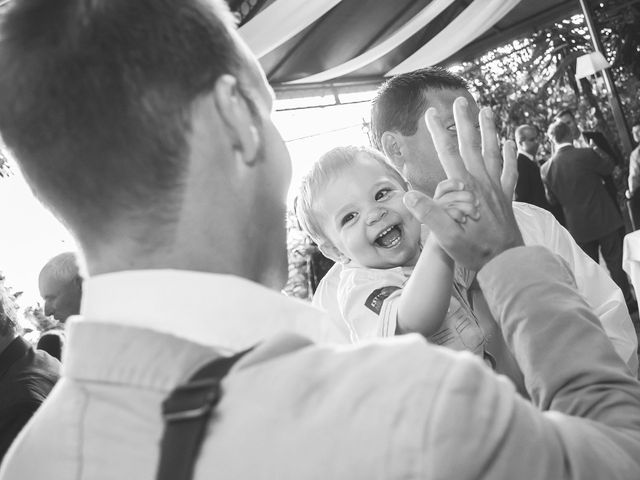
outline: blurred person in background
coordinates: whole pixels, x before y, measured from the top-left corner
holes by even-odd
[[[82,279],[80,275],[76,254],[72,252],[64,252],[50,259],[44,266],[39,275],[39,290],[44,302],[44,316],[52,317],[59,322],[57,326],[44,332],[37,343],[37,348],[44,350],[53,356],[60,360],[62,356],[62,352],[65,338],[64,331],[64,324],[70,316],[79,314],[82,294]]]
[[[0,463],[15,438],[47,396],[58,379],[60,370],[60,362],[45,352],[34,349],[20,334],[17,318],[17,308],[10,293],[0,277]]]
[[[518,127],[515,132],[515,139],[518,152],[517,163],[518,161],[518,178],[515,190],[514,198],[516,201],[528,203],[539,207],[551,212],[556,218],[560,224],[564,225],[564,219],[561,208],[552,206],[547,200],[541,177],[537,155],[540,145],[540,134],[537,127],[532,125],[524,124]]]

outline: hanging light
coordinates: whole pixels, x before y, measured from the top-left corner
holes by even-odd
[[[576,72],[575,77],[578,79],[592,75],[611,66],[600,51],[595,51],[578,57],[576,63]]]

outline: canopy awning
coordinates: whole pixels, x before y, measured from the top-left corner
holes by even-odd
[[[581,11],[577,0],[263,0],[227,0],[231,7],[241,18],[240,33],[259,58],[270,82],[276,91],[333,84],[338,85],[355,85],[365,83],[379,83],[384,77],[430,65],[448,65],[476,58],[492,48],[529,35],[542,27]]]

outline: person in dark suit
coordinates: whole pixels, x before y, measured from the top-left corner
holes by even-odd
[[[16,309],[6,288],[0,283],[0,463],[15,438],[48,395],[59,377],[60,369],[60,363],[46,352],[34,349],[28,342],[19,335],[16,317]]]
[[[613,202],[616,209],[620,212],[620,207],[618,201],[618,190],[615,183],[614,178],[620,170],[620,160],[609,142],[601,132],[597,131],[581,130],[572,111],[567,108],[557,113],[553,120],[558,120],[568,125],[571,131],[572,140],[574,145],[579,148],[592,148],[598,155],[607,159],[613,163],[614,167],[611,173],[603,177],[605,189]]]
[[[515,200],[531,204],[547,210],[554,214],[559,223],[564,224],[564,219],[561,208],[551,205],[547,199],[541,177],[540,170],[536,157],[539,147],[539,130],[534,126],[525,124],[519,126],[515,132],[515,138],[518,151],[517,163],[518,169],[518,178],[515,190]]]
[[[604,185],[603,177],[612,173],[614,167],[613,163],[605,157],[599,155],[590,148],[575,148],[572,143],[573,137],[569,126],[558,119],[549,126],[548,134],[554,146],[555,154],[540,168],[549,203],[561,205],[566,219],[566,226],[578,244],[594,261],[599,262],[599,250],[600,250],[613,280],[622,290],[628,305],[634,305],[627,276],[622,269],[623,221],[619,211],[611,201]]]
[[[632,130],[632,135],[637,145],[631,153],[629,161],[628,188],[625,193],[628,208],[633,230],[640,229],[640,121],[634,124]]]

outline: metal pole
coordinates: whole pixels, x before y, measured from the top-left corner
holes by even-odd
[[[617,90],[609,69],[604,69],[602,72],[608,92],[614,119],[623,145],[624,161],[626,162],[633,148],[629,129],[622,109],[621,104]],[[590,6],[588,0],[579,0],[592,41],[595,50],[604,54],[604,50],[593,20],[592,11]]]

